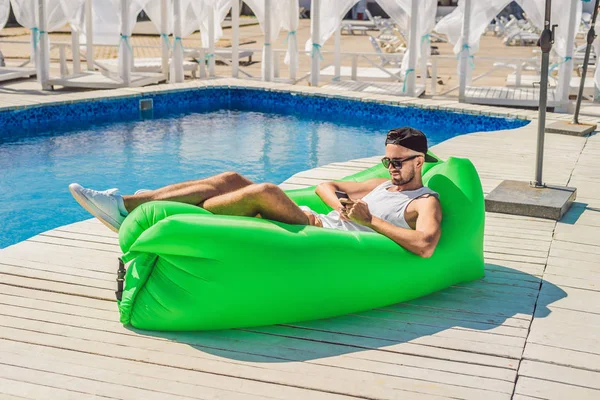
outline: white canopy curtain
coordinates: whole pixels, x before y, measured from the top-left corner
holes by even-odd
[[[288,47],[284,60],[285,64],[289,65],[290,71],[290,79],[295,80],[298,67],[298,56],[297,58],[298,51],[296,31],[297,31],[299,24],[299,4],[298,0],[280,0],[282,3],[282,10],[281,14],[282,22],[282,28],[288,31],[286,39]]]
[[[163,72],[167,75],[169,72],[169,50],[171,47],[168,36],[171,34],[175,35],[174,22],[174,7],[173,0],[150,0],[144,5],[144,10],[160,33],[161,37],[161,43],[163,50],[162,54],[163,62]],[[180,53],[177,57],[181,59],[180,72],[180,80],[183,81],[183,51],[181,38],[191,35],[197,29],[199,29],[199,23],[191,0],[180,0],[180,5],[181,9],[179,23],[180,21],[180,28],[179,38],[174,40],[174,46],[177,46],[176,51]],[[173,62],[171,66],[172,76],[177,63]],[[165,9],[163,13],[163,6]]]
[[[288,9],[289,1],[285,0],[243,0],[251,8],[258,20],[265,37],[262,55],[262,63],[261,65],[263,80],[272,80],[273,76],[273,71],[271,67],[273,60],[271,47],[271,43],[277,39],[284,21],[284,9]],[[265,26],[267,14],[266,7],[269,7],[269,27]]]
[[[32,50],[31,58],[35,63],[37,71],[37,79],[43,86],[48,76],[49,66],[49,44],[47,32],[54,30],[66,24],[68,18],[59,0],[11,0],[12,6],[15,17],[21,25],[31,30]],[[40,23],[39,16],[39,6],[43,1],[45,20]]]
[[[401,69],[405,79],[408,74],[409,69],[409,61],[412,51],[416,52],[415,62],[417,62],[422,54],[429,55],[430,49],[430,42],[429,35],[435,25],[435,18],[438,0],[419,0],[417,7],[417,20],[415,34],[417,38],[417,44],[414,48],[409,47],[406,52],[403,58]],[[396,23],[400,26],[406,23],[406,17],[412,18],[413,13],[412,6],[412,0],[377,0],[377,2],[390,17]],[[413,33],[409,31],[408,43],[411,43],[411,36]]]
[[[83,0],[83,2],[87,1],[91,1],[92,15],[92,35],[94,43],[119,46],[119,74],[121,78],[125,83],[129,83],[133,66],[133,57],[130,38],[139,13],[146,4],[148,0]],[[82,33],[82,39],[86,41],[87,33],[87,25],[83,17],[72,19],[71,24],[77,31]],[[78,0],[63,0],[64,3],[71,4],[78,2]]]
[[[305,51],[310,52],[311,57],[320,57],[320,48],[331,36],[341,24],[343,18],[348,12],[359,0],[319,0],[319,11],[313,9],[314,3],[311,7],[311,17],[317,12],[319,13],[318,40],[313,44],[313,38],[308,39],[305,45]]]
[[[594,77],[594,81],[596,89],[596,91],[599,90],[600,86],[600,69],[598,65],[600,58],[600,39],[597,35],[593,43],[593,48],[596,55],[596,60],[597,66],[595,70]],[[596,33],[598,28],[597,22],[598,24],[598,19],[597,17],[595,27]]]
[[[7,23],[10,11],[10,1],[8,0],[0,0],[0,30],[2,30],[6,24]]]
[[[359,0],[319,0],[319,6],[318,43],[313,44],[310,38],[306,43],[305,50],[311,52],[311,56],[320,58],[319,49],[340,25],[344,16]],[[428,54],[430,45],[429,35],[435,24],[435,17],[437,6],[437,0],[419,0],[414,2],[417,6],[417,21],[414,25],[415,35],[418,40],[412,40],[414,51],[416,53],[415,64],[421,54]],[[377,0],[377,2],[390,17],[394,22],[401,26],[407,25],[407,18],[413,14],[412,8],[413,4],[413,0]],[[405,76],[408,71],[415,68],[409,67],[410,51],[408,51],[403,58],[402,69]]]

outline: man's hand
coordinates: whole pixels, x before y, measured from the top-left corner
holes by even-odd
[[[348,218],[347,212],[352,208],[355,203],[354,201],[350,199],[345,199],[343,198],[338,200],[341,204],[341,206],[335,209],[340,214],[340,219],[344,221],[350,221],[349,216]]]
[[[351,220],[361,225],[366,226],[370,226],[372,222],[373,217],[369,210],[367,203],[361,200],[356,201],[358,202],[353,202],[351,207],[346,206],[346,216]]]

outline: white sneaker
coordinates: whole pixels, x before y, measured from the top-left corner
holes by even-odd
[[[118,189],[111,189],[103,191],[98,191],[84,188],[76,182],[68,186],[71,193],[77,202],[85,209],[98,219],[111,230],[118,232],[121,225],[125,218],[119,210],[117,193]]]
[[[147,189],[140,189],[138,190],[133,194],[136,195],[142,194],[153,190]]]

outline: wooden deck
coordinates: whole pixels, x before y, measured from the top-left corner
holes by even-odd
[[[159,73],[143,72],[138,72],[132,73],[130,85],[126,85],[117,74],[104,72],[90,71],[82,71],[80,73],[59,78],[50,79],[47,83],[51,86],[59,86],[67,88],[107,89],[126,88],[136,88],[157,83],[165,80],[164,75]]]
[[[325,89],[334,92],[359,92],[382,95],[403,96],[407,96],[404,83],[380,82],[368,82],[360,81],[344,80],[342,81],[333,81],[324,86]],[[417,84],[416,87],[416,93],[415,97],[419,97],[425,90],[424,86]]]
[[[519,87],[521,88],[507,87],[485,87],[473,86],[467,88],[465,94],[465,102],[475,104],[500,105],[510,107],[537,107],[539,104],[539,88]],[[548,89],[548,107],[561,107],[565,106],[556,97],[556,91],[552,89]]]
[[[561,222],[496,214],[487,214],[485,243],[486,275],[483,280],[449,288],[424,298],[358,314],[312,322],[230,331],[190,333],[144,332],[121,326],[114,297],[117,258],[120,254],[116,235],[94,220],[63,226],[0,251],[0,398],[53,399],[87,398],[202,399],[338,399],[347,398],[376,399],[600,399],[600,177],[600,138],[583,138],[548,134],[546,140],[545,179],[547,183],[577,186],[579,200]],[[486,194],[503,179],[530,180],[533,174],[536,122],[513,131],[477,133],[454,138],[432,148],[441,157],[469,157],[478,168]],[[295,175],[282,184],[282,188],[298,188],[354,173],[378,162],[376,157],[328,165]]]

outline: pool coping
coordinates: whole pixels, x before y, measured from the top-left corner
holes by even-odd
[[[537,119],[538,111],[532,110],[461,103],[454,99],[413,98],[371,93],[341,91],[325,87],[301,86],[283,83],[258,81],[230,78],[213,78],[215,79],[192,80],[181,83],[172,83],[155,85],[138,88],[126,88],[51,94],[37,96],[34,100],[29,98],[25,99],[17,94],[4,97],[0,102],[0,112],[29,109],[50,106],[80,103],[99,100],[109,100],[141,97],[151,94],[173,93],[198,89],[249,89],[298,94],[317,97],[338,99],[403,107],[412,107],[427,110],[437,110],[457,113],[533,121]],[[547,120],[569,120],[573,118],[568,114],[547,112]],[[587,117],[580,117],[581,122],[595,123],[599,118]]]

